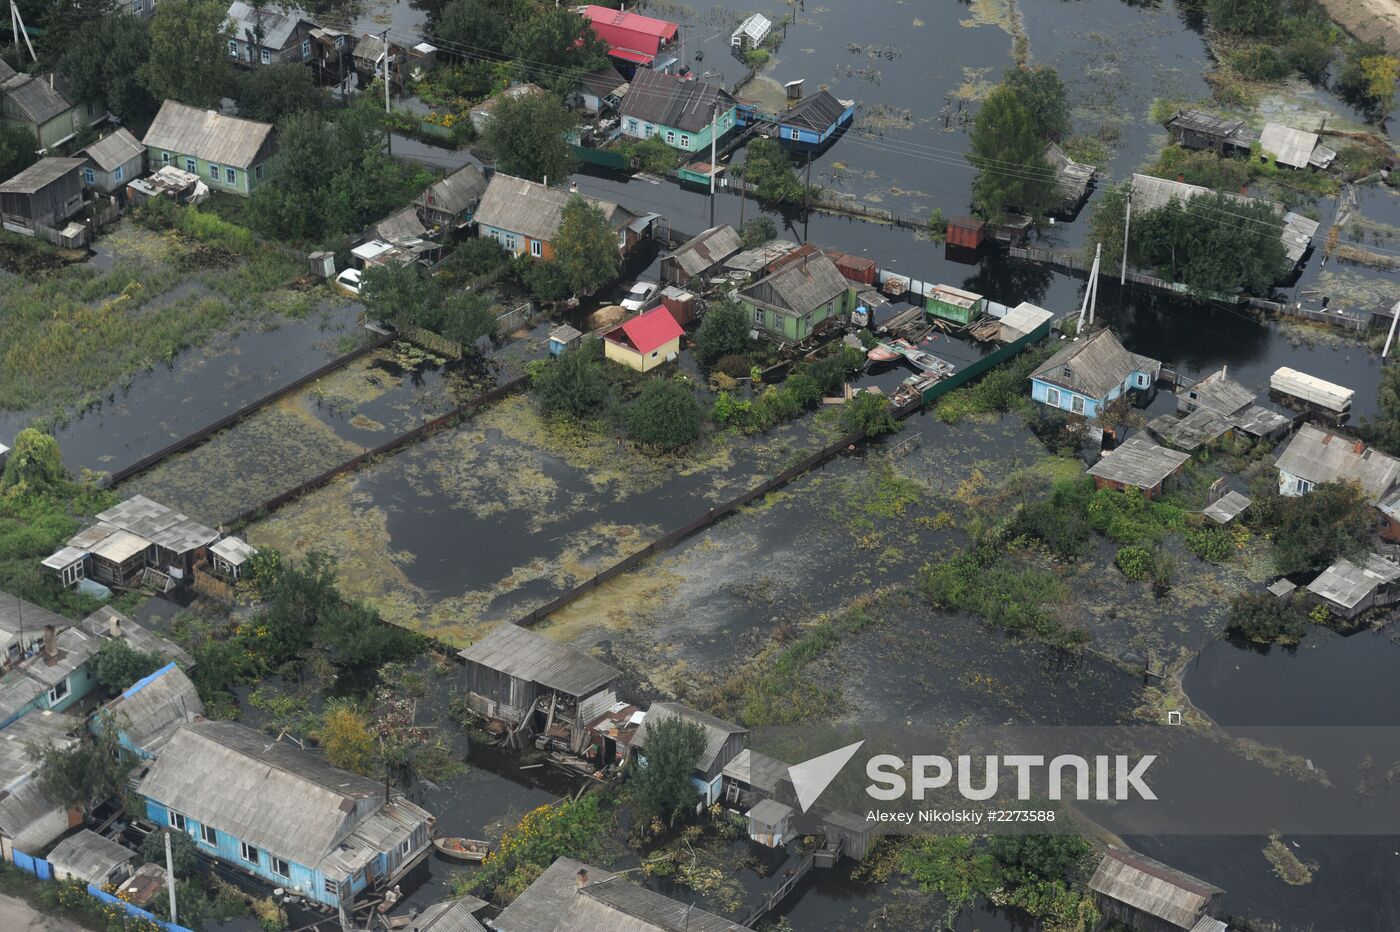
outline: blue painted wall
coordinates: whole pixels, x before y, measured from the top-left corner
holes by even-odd
[[[1038,379],[1032,378],[1031,396],[1034,401],[1074,413],[1073,399],[1077,397],[1083,401],[1084,407],[1082,413],[1089,418],[1098,417],[1102,408],[1132,388],[1146,389],[1150,387],[1151,376],[1141,371],[1133,372],[1122,384],[1117,386],[1102,398],[1096,399]],[[1058,405],[1050,405],[1049,394],[1051,388],[1059,392]]]

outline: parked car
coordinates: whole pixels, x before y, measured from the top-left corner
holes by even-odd
[[[338,289],[354,297],[359,297],[362,273],[360,269],[348,268],[337,275],[334,281]]]
[[[630,288],[626,296],[620,303],[623,308],[630,312],[640,312],[659,288],[658,284],[653,282],[639,281]]]

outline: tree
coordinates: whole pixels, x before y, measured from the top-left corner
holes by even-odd
[[[239,116],[264,122],[279,124],[288,115],[305,111],[318,112],[325,109],[329,101],[325,92],[314,83],[311,72],[304,64],[278,63],[252,69],[238,79],[237,103]]]
[[[128,770],[119,740],[119,727],[111,718],[104,716],[99,719],[96,733],[83,735],[78,742],[66,748],[30,746],[25,750],[30,760],[38,764],[35,779],[42,794],[55,804],[82,808],[87,811],[109,798],[123,796]]]
[[[991,220],[1000,220],[1012,209],[1034,216],[1043,214],[1055,200],[1055,180],[1053,172],[1043,158],[1045,143],[1035,132],[1036,120],[1015,89],[1007,84],[1000,84],[990,92],[975,118],[971,134],[971,151],[967,158],[979,171],[972,188],[972,201],[976,209]]]
[[[22,127],[10,124],[0,124],[0,176],[9,179],[38,160],[37,148],[38,144],[34,135]]]
[[[517,18],[506,43],[507,54],[515,59],[523,78],[562,91],[570,90],[575,76],[597,69],[607,62],[608,46],[588,26],[583,17],[569,9],[556,8]]]
[[[570,293],[570,286],[567,274],[559,263],[550,261],[537,261],[526,255],[519,255],[514,260],[514,273],[527,290],[541,301],[557,301],[568,297]]]
[[[1281,599],[1267,592],[1244,592],[1235,596],[1230,605],[1226,635],[1232,638],[1263,644],[1278,643],[1287,645],[1298,643],[1307,632],[1308,618],[1299,599]]]
[[[1388,366],[1382,369],[1378,391],[1379,418],[1366,420],[1362,433],[1368,441],[1383,451],[1395,455],[1400,454],[1400,368]]]
[[[1105,188],[1097,199],[1089,218],[1090,235],[1086,239],[1086,251],[1091,254],[1095,244],[1101,243],[1103,247],[1102,263],[1105,268],[1116,269],[1121,263],[1124,241],[1127,197],[1132,184],[1129,179],[1115,185]]]
[[[630,436],[640,443],[670,451],[686,446],[698,437],[702,419],[702,412],[692,390],[680,381],[669,379],[657,379],[648,383],[639,396],[626,410],[626,423]]]
[[[1246,36],[1261,36],[1273,34],[1278,27],[1280,15],[1280,0],[1208,0],[1208,10],[1211,24],[1223,32]]]
[[[895,421],[891,413],[889,400],[885,395],[868,392],[861,392],[847,402],[842,411],[841,421],[843,429],[850,433],[863,432],[868,439],[899,431],[899,423]]]
[[[726,355],[747,353],[752,343],[750,333],[753,328],[748,315],[741,306],[731,301],[721,300],[710,304],[695,335],[696,355],[707,367]]]
[[[323,651],[333,664],[344,672],[361,674],[375,670],[387,663],[407,660],[417,655],[424,646],[421,637],[397,625],[385,624],[374,609],[361,603],[348,602],[338,596],[320,609],[311,638],[313,645]]]
[[[1266,293],[1287,268],[1286,257],[1281,239],[1282,220],[1271,205],[1245,202],[1222,194],[1197,196],[1184,204],[1175,200],[1160,208],[1133,217],[1129,261],[1158,269],[1163,278],[1184,283],[1199,295],[1230,295],[1242,289],[1255,293]]]
[[[512,25],[528,18],[531,12],[524,0],[451,0],[442,7],[436,31],[442,41],[443,53],[452,57],[503,56],[512,31]]]
[[[375,772],[375,745],[368,718],[356,705],[342,700],[332,700],[323,715],[321,727],[311,735],[322,747],[329,762],[338,767],[356,773],[370,775]]]
[[[223,29],[227,7],[217,0],[162,0],[150,22],[150,59],[141,67],[141,75],[155,99],[172,99],[196,107],[216,107],[228,84],[229,68]]]
[[[425,273],[421,266],[391,263],[369,267],[365,270],[361,281],[360,298],[373,317],[399,328],[428,327],[433,322],[442,301],[440,289],[435,279]]]
[[[778,230],[776,224],[770,217],[760,216],[749,220],[743,224],[740,233],[742,245],[747,249],[762,245],[776,238]]]
[[[756,195],[762,201],[772,203],[797,203],[804,199],[806,188],[798,178],[791,162],[785,151],[774,140],[758,138],[748,144],[742,174],[744,181],[756,187]]]
[[[165,836],[169,834],[171,842],[171,862],[176,878],[185,878],[190,876],[198,865],[197,848],[190,835],[182,831],[175,831],[169,828],[163,828],[147,835],[142,843],[141,854],[144,861],[166,866],[165,845]],[[182,914],[182,921],[188,921]]]
[[[1037,138],[1045,142],[1058,141],[1068,135],[1072,127],[1066,88],[1057,71],[1051,66],[1039,65],[1034,67],[1022,66],[1007,70],[1003,79],[1003,85],[1012,91],[1031,115],[1033,130]]]
[[[166,662],[157,652],[142,653],[134,649],[124,640],[108,640],[95,654],[92,663],[92,670],[98,682],[109,690],[121,691],[164,666]]]
[[[577,295],[588,294],[615,279],[620,265],[616,235],[601,208],[574,193],[561,211],[560,224],[553,240],[556,260],[564,272],[572,292]]]
[[[151,44],[150,21],[143,17],[118,12],[107,16],[84,21],[65,36],[59,60],[62,72],[69,81],[75,97],[81,100],[102,100],[109,110],[127,124],[143,124],[155,114],[158,105],[140,75],[150,58]]]
[[[34,428],[26,428],[17,434],[0,478],[0,491],[18,489],[21,495],[42,494],[58,489],[68,479],[59,445],[53,437]]]
[[[1400,74],[1400,60],[1390,54],[1381,40],[1352,43],[1346,59],[1336,79],[1336,85],[1342,96],[1350,102],[1367,111],[1375,122],[1383,124],[1388,116],[1396,90],[1397,74]]]
[[[607,396],[607,386],[602,372],[600,342],[595,338],[534,369],[532,376],[532,384],[542,411],[547,414],[560,415],[581,419],[597,416]]]
[[[1364,491],[1358,484],[1347,482],[1325,482],[1317,485],[1307,494],[1299,496],[1282,496],[1275,493],[1260,497],[1251,508],[1253,519],[1273,540],[1275,565],[1281,574],[1323,569],[1339,557],[1354,555],[1360,552],[1370,540],[1374,525],[1373,508]]]
[[[627,785],[641,814],[665,819],[673,825],[676,818],[694,807],[700,796],[690,778],[706,743],[705,732],[697,723],[672,715],[659,723],[647,721],[643,763],[632,772]]]
[[[574,118],[555,97],[544,94],[524,94],[499,100],[493,108],[482,139],[496,158],[498,171],[536,181],[552,178],[560,182],[574,171],[575,161],[564,134],[574,126]]]
[[[443,304],[440,317],[435,329],[443,336],[470,352],[482,336],[490,336],[496,332],[497,319],[493,303],[490,297],[482,293],[464,292],[447,298]]]
[[[460,243],[439,268],[438,275],[454,281],[466,282],[496,270],[507,260],[508,254],[496,239],[484,236],[470,238]]]

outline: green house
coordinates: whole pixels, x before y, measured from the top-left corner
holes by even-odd
[[[926,294],[926,308],[930,315],[954,322],[966,324],[978,318],[985,312],[986,300],[983,296],[954,287],[940,284]]]
[[[0,123],[22,128],[35,136],[36,149],[54,150],[76,137],[87,128],[107,119],[106,107],[98,100],[74,103],[61,76],[51,73],[40,75],[17,73],[0,60]]]
[[[148,166],[152,172],[166,166],[173,166],[199,176],[212,190],[247,196],[267,180],[268,164],[274,150],[271,124],[227,116],[213,110],[205,110],[166,100],[142,141],[148,152]]]
[[[854,289],[829,258],[818,251],[805,254],[795,254],[780,268],[739,293],[737,299],[749,314],[755,329],[775,340],[801,342],[813,334],[828,320],[846,318],[854,304]]]
[[[737,101],[720,87],[696,80],[686,81],[671,75],[640,67],[631,81],[621,107],[621,130],[625,137],[641,140],[658,137],[671,147],[685,152],[708,153],[711,145],[712,129],[717,142],[737,126]]]

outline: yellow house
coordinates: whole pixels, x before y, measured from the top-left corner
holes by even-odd
[[[679,352],[680,340],[685,333],[666,307],[663,305],[629,320],[605,334],[604,341],[606,358],[645,373],[666,361],[670,356]]]

